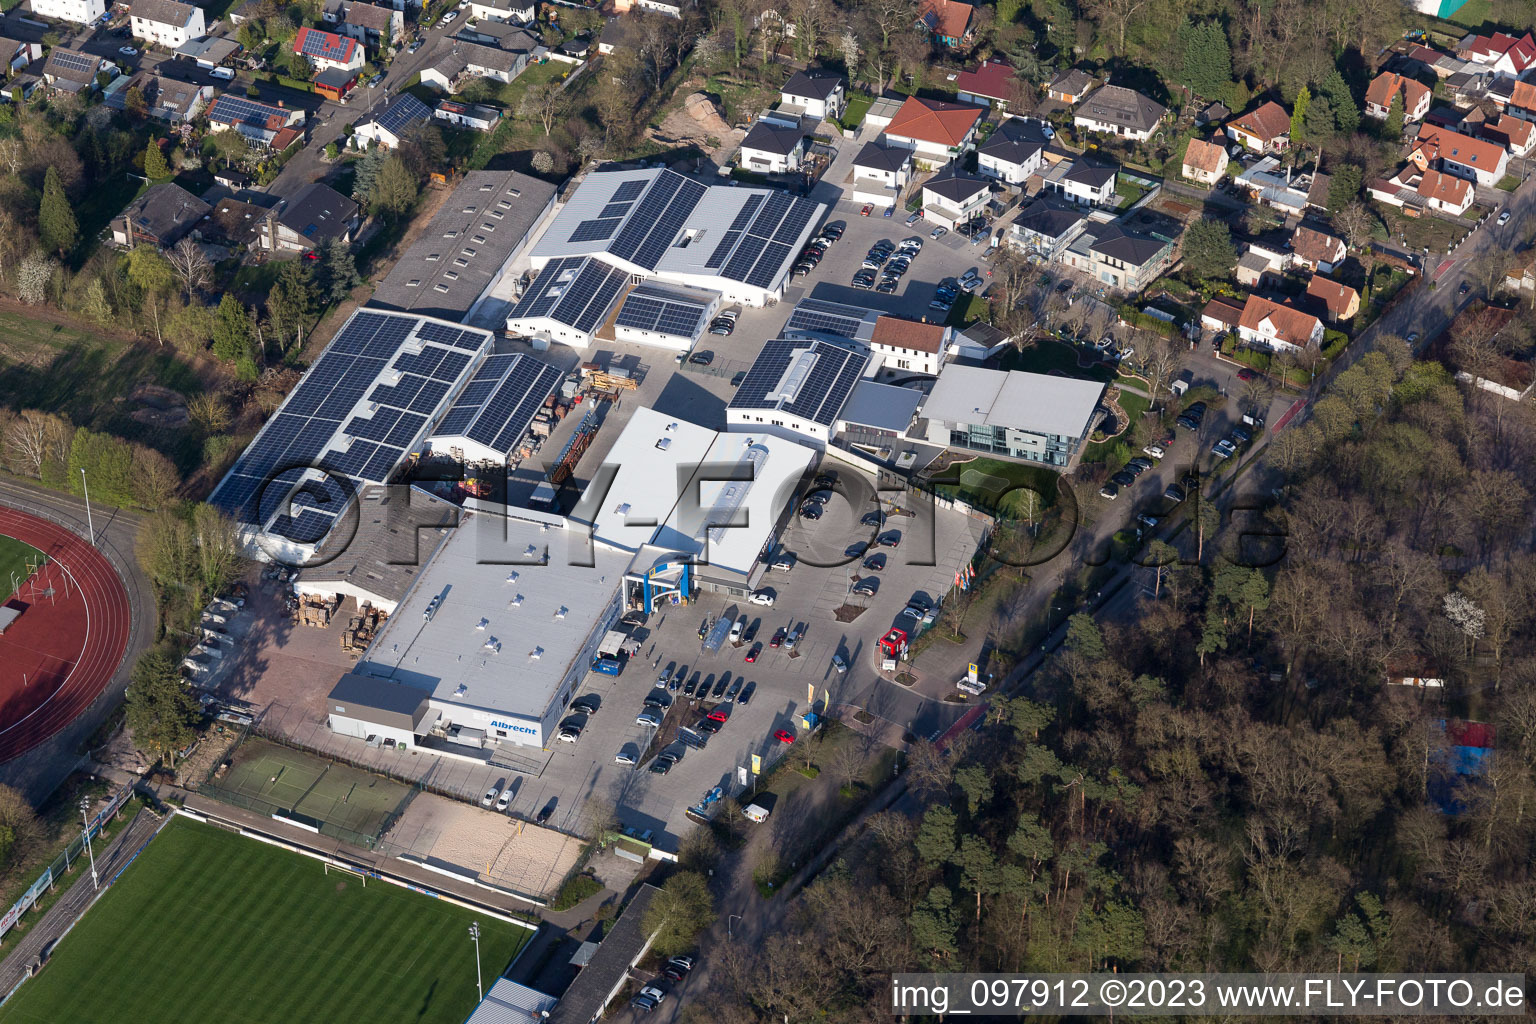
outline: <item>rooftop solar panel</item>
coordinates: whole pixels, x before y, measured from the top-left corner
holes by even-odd
[[[265,128],[271,118],[276,117],[283,121],[287,120],[287,111],[249,100],[226,92],[217,98],[209,112],[209,119],[225,123]]]
[[[769,288],[775,279],[784,271],[794,251],[790,245],[777,242],[769,242],[764,246],[760,255],[752,270],[745,278],[745,283],[758,287]]]
[[[626,180],[620,183],[614,193],[611,201],[617,202],[622,201],[628,201],[638,198],[643,192],[647,183],[645,179]]]
[[[343,63],[351,59],[354,41],[331,33],[306,28],[300,31],[298,40],[299,50],[303,55]]]
[[[377,119],[379,126],[397,136],[401,135],[412,123],[419,121],[428,121],[433,117],[432,109],[411,93],[404,92],[397,95]]]
[[[658,332],[681,337],[696,337],[707,309],[705,304],[648,295],[637,289],[626,298],[615,319],[615,324],[643,331]]]
[[[796,199],[773,236],[774,241],[793,245],[799,235],[803,231],[818,208],[818,204],[808,199]]]
[[[707,269],[719,269],[724,263],[736,244],[743,235],[743,230],[729,230],[724,234],[711,255],[706,261],[705,265]]]
[[[608,251],[620,259],[633,260],[639,247],[666,213],[669,206],[677,195],[680,184],[684,179],[675,172],[663,170],[655,178],[610,246]]]
[[[90,55],[68,50],[55,48],[51,53],[51,61],[58,67],[78,72],[89,73],[96,67],[99,59]]]
[[[599,218],[608,218],[619,217],[621,218],[627,214],[633,204],[628,202],[609,202],[599,214]]]
[[[737,231],[745,231],[764,200],[764,195],[759,192],[748,196],[730,226],[730,230]]]
[[[612,238],[614,234],[624,222],[622,217],[616,217],[581,221],[571,235],[569,241],[573,243],[599,241]]]
[[[766,343],[729,404],[731,408],[752,409],[783,409],[814,422],[830,425],[836,418],[867,365],[868,357],[861,351],[823,340],[793,340],[780,338]],[[768,396],[779,384],[789,366],[805,352],[815,353],[815,363],[791,400]]]
[[[478,372],[471,386],[486,385],[487,389],[473,392],[467,387],[432,434],[438,438],[467,437],[506,456],[524,436],[533,417],[543,406],[558,384],[562,373],[555,367],[520,354],[496,356],[496,378],[491,379]]]

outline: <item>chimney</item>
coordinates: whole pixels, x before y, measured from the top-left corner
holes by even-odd
[[[277,106],[282,110],[285,106],[284,101],[280,99],[277,102]]]

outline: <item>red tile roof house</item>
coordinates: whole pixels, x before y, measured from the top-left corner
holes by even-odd
[[[1513,157],[1523,157],[1530,153],[1536,142],[1536,123],[1506,114],[1501,115],[1496,122],[1485,122],[1479,132],[1480,137],[1503,146]]]
[[[1507,112],[1515,117],[1529,121],[1536,121],[1536,84],[1525,81],[1516,81],[1513,87],[1511,97],[1507,105]]]
[[[1237,118],[1225,126],[1226,135],[1254,152],[1282,151],[1289,146],[1290,116],[1277,102],[1269,101],[1256,109]]]
[[[974,103],[984,107],[994,107],[1000,111],[1006,111],[1010,102],[1017,96],[1017,82],[1014,70],[1007,62],[991,59],[960,73],[956,80],[958,99],[962,102]]]
[[[1227,154],[1220,145],[1197,139],[1190,139],[1182,165],[1182,173],[1185,178],[1204,184],[1214,185],[1226,171],[1228,163]]]
[[[1367,184],[1367,192],[1371,198],[1388,205],[1415,210],[1424,207],[1430,207],[1458,216],[1465,213],[1475,199],[1475,189],[1470,181],[1431,168],[1423,170],[1409,162],[1393,179],[1375,179]]]
[[[1490,36],[1472,34],[1462,39],[1457,46],[1457,52],[1463,59],[1488,66],[1496,73],[1517,77],[1536,61],[1536,42],[1529,32],[1518,38],[1497,32]]]
[[[963,154],[972,144],[983,109],[972,105],[924,99],[913,96],[904,102],[885,129],[883,137],[888,144],[913,150],[916,161],[936,166],[948,163],[953,157]]]
[[[1293,307],[1256,296],[1250,295],[1245,305],[1238,327],[1239,339],[1248,345],[1277,351],[1299,351],[1322,342],[1324,329],[1320,319]]]
[[[1431,163],[1438,160],[1442,171],[1465,178],[1484,186],[1494,186],[1505,176],[1508,166],[1508,152],[1502,146],[1425,124],[1420,127],[1414,148],[1408,158],[1422,169],[1428,169]]]
[[[974,9],[971,5],[954,0],[927,0],[921,5],[915,25],[935,43],[950,49],[959,49],[970,45],[973,40]]]
[[[1346,257],[1346,247],[1343,241],[1326,233],[1303,225],[1298,227],[1293,234],[1291,241],[1294,262],[1313,270],[1328,273]]]
[[[1346,321],[1351,319],[1359,312],[1360,298],[1358,292],[1353,288],[1320,275],[1314,275],[1308,282],[1306,294],[1314,300],[1317,307],[1325,311],[1327,318],[1332,322]]]
[[[1400,96],[1402,101],[1403,114],[1405,122],[1419,121],[1429,112],[1433,92],[1420,82],[1393,72],[1383,72],[1372,81],[1366,93],[1364,112],[1367,117],[1383,120],[1388,117],[1393,99]]]

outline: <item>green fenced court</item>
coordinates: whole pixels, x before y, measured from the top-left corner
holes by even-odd
[[[34,568],[45,561],[45,556],[37,549],[23,542],[10,537],[0,536],[0,605],[12,596],[17,588],[30,576]]]
[[[405,807],[413,793],[411,787],[380,776],[250,736],[235,750],[230,767],[211,777],[201,790],[209,796],[267,815],[279,815],[351,843],[369,848]]]
[[[0,1008],[0,1024],[161,1024],[196,1021],[284,1024],[363,1020],[375,1024],[461,1024],[477,1003],[474,949],[467,927],[478,921],[485,982],[488,988],[533,934],[531,930],[375,879],[324,868],[321,862],[179,816],[167,825],[80,923],[60,942],[49,963]]]

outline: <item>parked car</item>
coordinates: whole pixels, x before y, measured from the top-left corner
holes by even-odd
[[[1172,484],[1164,491],[1164,498],[1177,503],[1181,503],[1185,500],[1186,494],[1182,487],[1177,484]]]
[[[774,730],[773,737],[780,742],[786,744],[791,744],[795,742],[795,736],[786,730],[782,729]]]
[[[711,350],[695,351],[689,358],[689,362],[693,364],[707,366],[713,362],[714,354]]]
[[[1100,496],[1113,501],[1119,494],[1119,486],[1112,482],[1107,482],[1100,490]]]
[[[873,204],[865,204],[860,211],[862,217],[869,217],[873,211]]]
[[[590,717],[596,714],[600,707],[600,700],[594,695],[587,695],[574,700],[570,706],[570,711],[581,713]]]
[[[731,387],[736,388],[740,386],[744,381],[747,375],[747,371],[739,371],[733,375],[730,382]]]
[[[1212,448],[1212,454],[1219,459],[1225,459],[1236,453],[1236,448],[1229,439],[1223,438],[1215,443]]]
[[[1239,442],[1246,443],[1252,440],[1252,433],[1245,427],[1241,426],[1237,426],[1232,429],[1231,434],[1232,438]]]
[[[893,294],[899,290],[899,283],[896,279],[887,277],[881,280],[875,289],[877,293],[886,294]]]
[[[821,235],[830,239],[835,242],[841,239],[845,230],[845,225],[840,221],[825,224],[821,231]]]
[[[1159,525],[1161,521],[1161,517],[1148,513],[1142,513],[1137,516],[1137,522],[1148,528],[1154,528]]]
[[[722,675],[720,679],[714,685],[711,695],[716,700],[720,699],[723,695],[728,684],[728,675]]]
[[[1239,370],[1237,374],[1238,379],[1244,381],[1250,381],[1256,379],[1257,375],[1253,370],[1245,368]]]
[[[834,654],[832,661],[832,665],[835,671],[841,674],[845,673],[847,669],[847,663],[841,654]]]
[[[579,739],[582,731],[579,727],[571,726],[565,726],[560,729],[557,737],[559,741],[575,743]]]
[[[1111,482],[1120,487],[1130,487],[1134,482],[1136,476],[1124,470],[1117,472],[1110,477]]]
[[[662,775],[667,774],[679,759],[676,754],[668,753],[662,753],[654,759],[649,769],[651,773]]]
[[[882,571],[886,565],[886,555],[883,553],[875,553],[866,558],[862,564],[864,569],[875,572]]]
[[[755,643],[748,651],[744,659],[746,663],[755,663],[763,648],[762,643]]]
[[[138,55],[138,50],[131,46],[123,46],[118,49],[119,54],[130,57]]]
[[[699,681],[699,676],[697,672],[693,675],[684,686],[683,692],[685,696],[693,696],[698,685]]]
[[[930,233],[929,237],[936,240],[948,233],[948,229],[941,226],[936,228]]]
[[[1156,459],[1160,460],[1165,457],[1166,451],[1161,445],[1153,444],[1143,448],[1144,453]]]
[[[919,212],[914,212],[907,217],[904,224],[909,227],[915,225],[918,221],[922,219],[922,214]]]
[[[502,792],[496,803],[495,808],[498,812],[505,813],[509,807],[513,796],[510,786]]]
[[[626,748],[616,753],[615,758],[615,763],[620,765],[633,766],[636,764],[636,758],[633,752]]]
[[[756,682],[750,682],[744,686],[736,700],[739,706],[747,706],[752,696],[755,692]]]
[[[781,646],[787,634],[787,630],[781,627],[773,635],[770,641],[770,647],[777,648]]]
[[[748,599],[750,604],[768,607],[773,607],[775,600],[775,595],[772,591],[766,590],[760,590],[753,593]]]
[[[850,589],[850,594],[862,596],[872,597],[876,594],[879,584],[878,579],[873,577],[866,577],[853,585]]]
[[[717,315],[710,323],[709,333],[717,335],[728,336],[732,334],[736,325],[738,314],[733,311],[727,311]]]
[[[1506,210],[1501,213],[1497,219],[1497,225],[1500,226],[1507,224],[1511,217],[1510,211]]]
[[[482,806],[488,808],[492,807],[500,793],[500,787],[494,785],[483,796],[481,802]]]
[[[653,728],[658,728],[661,723],[661,717],[652,710],[647,710],[637,715],[636,724],[641,726]]]
[[[717,708],[710,711],[706,716],[706,720],[724,724],[728,719],[728,713],[722,709]],[[721,681],[718,685],[723,695],[725,683],[723,677]]]
[[[879,538],[878,543],[880,546],[890,548],[894,550],[900,546],[902,536],[900,531],[893,530],[886,533]]]
[[[719,732],[723,727],[724,718],[718,720],[707,717],[695,724],[693,728],[695,732],[703,733],[709,735],[713,735]]]

